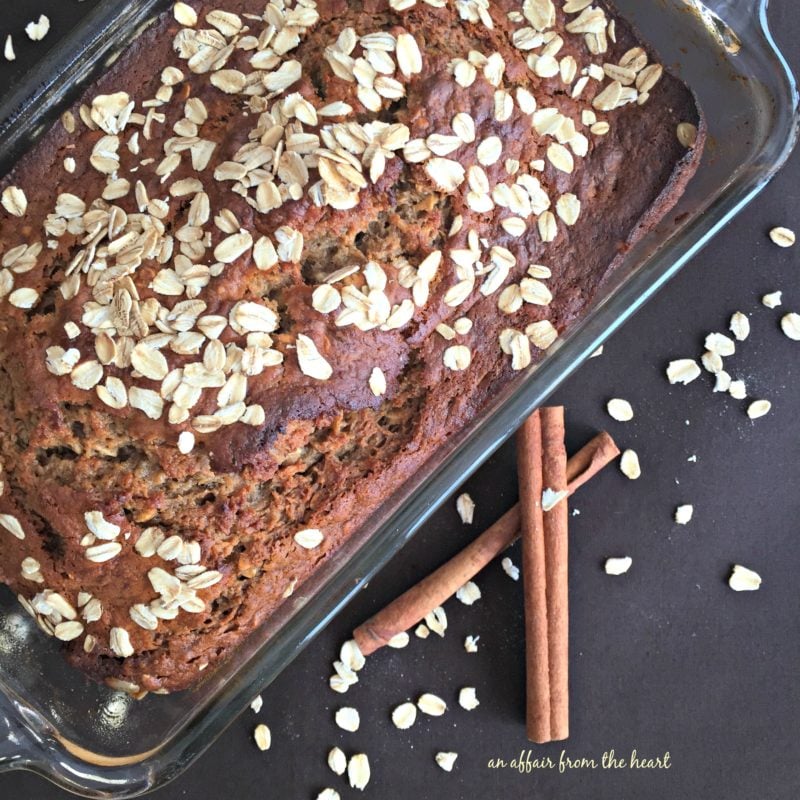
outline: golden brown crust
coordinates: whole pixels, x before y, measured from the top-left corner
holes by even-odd
[[[606,52],[592,55],[584,35],[565,31],[585,10],[565,14],[560,1],[546,41],[528,52],[513,44],[547,1],[489,3],[492,30],[480,18],[483,2],[465,2],[440,8],[421,1],[399,13],[380,0],[321,0],[296,45],[268,66],[297,60],[302,74],[288,89],[271,98],[225,94],[172,49],[181,27],[170,14],[151,27],[83,98],[88,109],[97,96],[126,91],[140,113],[162,86],[161,71],[167,64],[182,70],[149,140],[135,118],[120,135],[118,176],[131,180],[130,192],[109,194],[96,147],[107,132],[87,128],[76,105],[74,135],[57,125],[0,185],[24,190],[28,205],[21,218],[0,208],[0,259],[21,244],[43,244],[27,270],[5,264],[1,281],[37,292],[31,308],[16,308],[5,291],[0,332],[0,420],[4,485],[0,512],[19,522],[24,540],[0,527],[0,578],[29,601],[46,629],[70,620],[72,605],[81,633],[67,645],[70,659],[95,678],[121,678],[148,690],[182,689],[229,652],[350,536],[375,508],[512,378],[529,350],[533,361],[582,314],[627,247],[671,208],[697,165],[706,132],[690,91],[666,70],[646,99],[604,112],[591,103],[613,80],[588,78],[579,97],[570,96],[585,67],[634,58],[654,63],[626,24],[618,19]],[[294,125],[322,137],[321,128],[350,120],[381,138],[389,122],[401,140],[352,156],[365,178],[359,190],[325,194],[315,156],[306,159],[307,183],[296,162],[282,161],[275,183],[287,182],[280,207],[266,211],[256,192],[226,177],[243,146],[273,140],[261,113],[296,92],[317,110],[336,101],[350,105],[353,112]],[[93,314],[110,300],[95,288],[117,255],[93,252],[76,269],[88,267],[74,293],[61,291],[72,262],[87,246],[87,211],[106,215],[115,206],[137,219],[136,181],[165,206],[143,207],[163,223],[162,240],[131,272],[146,327],[111,330],[118,361],[98,366],[109,390],[124,385],[129,402],[116,409],[99,397],[88,367],[73,380],[60,350],[78,349],[82,365],[108,346]],[[335,74],[325,54],[345,30],[412,35],[421,53],[421,70],[393,74],[379,111],[368,110],[375,97]],[[209,348],[208,323],[194,353],[187,334],[199,332],[198,317],[224,317],[226,399],[217,383],[203,390],[184,418],[172,417],[175,385],[163,387],[162,362],[156,357],[151,378],[124,351],[146,336],[167,336],[158,346],[169,371],[183,369],[183,381]],[[476,138],[442,157],[463,166],[472,179],[444,191],[430,160],[416,161],[405,142],[453,134],[456,114],[470,115]],[[198,170],[188,145],[163,183],[156,171],[182,122],[187,97],[201,99],[209,115],[196,137],[215,144],[207,168]],[[259,270],[251,242],[228,264],[215,268],[217,248],[239,228],[274,245],[298,232],[304,239],[298,256],[286,243],[277,264]],[[513,215],[506,195],[521,178],[533,206],[546,195],[557,231],[553,241],[543,241],[541,207],[524,219],[522,235],[511,235],[501,223]],[[333,285],[353,300],[355,324],[315,309],[314,292],[331,272],[353,264],[360,269]],[[572,139],[561,130],[572,172],[553,166],[565,156],[519,89],[575,124]],[[197,300],[177,322],[169,312],[191,297],[160,291],[175,280],[162,271],[192,265],[200,265]],[[168,578],[147,576],[153,568],[180,575],[179,598],[151,630],[147,610]],[[245,420],[222,425],[214,414],[241,396],[234,374],[246,375]],[[563,72],[542,79],[525,59],[549,46]],[[78,221],[52,217],[63,192],[79,197],[87,207]],[[149,528],[148,536],[181,537],[159,555],[141,556],[134,547]],[[235,323],[238,302],[258,303],[255,339]],[[171,186],[199,179],[211,210],[206,221],[196,210],[197,185],[172,198]],[[241,16],[250,31],[230,32],[230,17],[218,21],[230,42],[263,32],[265,22]],[[233,49],[224,68],[250,75],[253,49]],[[475,81],[463,87],[453,78],[454,59],[468,60],[478,63]],[[297,357],[308,336],[330,367],[302,366]],[[489,269],[511,256],[512,264],[494,292],[481,293]],[[442,255],[423,293],[415,269],[437,251]],[[151,393],[140,396],[157,420],[130,405],[132,386],[165,396],[162,409]],[[227,0],[226,12],[262,15],[264,2]],[[528,303],[512,297],[531,264],[549,267],[524,288]],[[88,561],[87,549],[110,543],[121,551],[106,562]],[[303,528],[322,531],[322,544],[307,550],[293,538]],[[694,147],[687,150],[674,134],[681,121],[698,129]],[[78,592],[101,601],[101,618],[87,620]],[[460,304],[451,301],[465,269],[474,277]],[[494,53],[505,65],[499,80],[482,63]],[[373,298],[375,326],[365,324],[361,297]],[[112,303],[129,288],[123,276],[110,284]],[[191,453],[177,449],[181,431],[197,438]],[[229,231],[214,221],[224,208],[237,217]],[[587,111],[611,125],[607,133],[594,132]],[[403,314],[411,303],[411,317],[394,328],[385,313]],[[455,264],[471,246],[481,252],[464,268]],[[580,202],[580,216],[571,226],[569,201],[571,194]],[[212,3],[193,3],[203,28]],[[216,583],[189,582],[203,567]],[[128,138],[139,130],[139,148],[127,148]],[[553,31],[564,37],[560,50],[551,44]],[[499,138],[500,158],[490,154],[494,136]],[[92,652],[83,652],[86,635],[95,638]],[[63,169],[64,158],[75,159],[74,173]],[[386,166],[372,165],[378,148]]]

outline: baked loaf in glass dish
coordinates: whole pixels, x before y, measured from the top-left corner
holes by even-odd
[[[180,3],[156,20],[3,181],[0,214],[0,576],[45,632],[63,641],[67,658],[92,677],[136,693],[176,691],[193,683],[263,621],[412,474],[518,372],[536,363],[584,312],[625,249],[672,208],[701,158],[706,129],[692,94],[606,3],[577,0],[273,0]]]

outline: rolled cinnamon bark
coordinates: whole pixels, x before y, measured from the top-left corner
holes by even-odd
[[[550,672],[549,657],[545,532],[542,505],[543,483],[542,434],[541,413],[537,410],[525,421],[516,433],[521,528],[525,631],[526,675],[526,726],[528,738],[537,743],[550,742],[551,728]]]
[[[368,655],[387,644],[394,636],[413,627],[434,609],[456,593],[458,589],[479,572],[494,558],[514,541],[519,531],[519,507],[515,505],[482,534],[454,557],[396,599],[356,629],[352,635],[363,654]]]
[[[517,537],[520,527],[519,505],[515,505],[463,550],[356,629],[353,636],[364,655],[368,655],[387,644],[394,636],[413,627],[435,608],[443,603],[512,543]],[[604,432],[596,436],[567,462],[568,489],[571,493],[617,457],[619,450],[611,437]]]
[[[598,434],[567,461],[567,477],[569,494],[571,495],[618,456],[620,452],[612,437],[604,431]]]
[[[544,541],[546,574],[547,623],[550,705],[550,722],[549,741],[556,741],[569,738],[569,713],[568,676],[569,672],[568,629],[568,507],[566,496],[543,514]],[[543,488],[560,493],[568,490],[566,452],[564,438],[565,432],[563,407],[547,407],[541,409],[542,447],[541,451]]]

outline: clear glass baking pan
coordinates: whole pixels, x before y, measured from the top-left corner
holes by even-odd
[[[798,133],[798,98],[793,78],[767,27],[765,0],[614,0],[618,8],[696,92],[708,121],[709,139],[702,165],[676,210],[628,253],[589,313],[539,366],[520,376],[468,429],[459,434],[398,494],[388,499],[372,520],[261,629],[253,634],[235,657],[192,690],[169,696],[149,696],[140,701],[91,683],[63,662],[54,641],[41,635],[7,589],[0,590],[0,771],[25,768],[39,773],[69,790],[92,797],[132,797],[170,780],[197,758],[264,686],[270,682],[361,587],[406,542],[445,498],[516,429],[519,423],[721,229],[755,197],[787,158]],[[158,0],[123,4],[105,0],[0,107],[0,174],[4,173],[103,66],[108,64],[167,4]]]

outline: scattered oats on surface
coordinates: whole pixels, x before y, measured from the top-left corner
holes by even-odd
[[[85,524],[90,532],[100,539],[109,541],[117,538],[121,531],[121,527],[106,520],[102,512],[96,510],[84,513]]]
[[[324,314],[331,313],[339,308],[342,300],[340,292],[333,286],[329,284],[322,284],[315,288],[312,294],[312,307],[317,311]]]
[[[271,745],[271,732],[267,725],[261,723],[255,727],[253,735],[256,744],[261,751],[267,751]]]
[[[781,305],[782,301],[782,291],[776,291],[769,293],[762,296],[761,301],[764,306],[768,308],[773,309]]]
[[[319,529],[305,529],[300,531],[299,531],[294,535],[294,539],[297,544],[306,549],[313,549],[317,547],[322,543],[324,536]]]
[[[479,703],[476,695],[476,691],[474,687],[464,687],[460,690],[458,702],[460,706],[466,710],[470,711],[478,707]]]
[[[342,707],[335,712],[335,721],[338,727],[346,731],[353,732],[357,731],[360,725],[360,716],[356,708],[350,707]]]
[[[731,380],[728,391],[731,397],[740,400],[747,398],[746,386],[743,380]]]
[[[334,788],[326,787],[318,794],[316,800],[341,800],[340,795]]]
[[[532,344],[537,347],[544,350],[548,349],[558,338],[558,331],[549,320],[544,320],[527,325],[524,332],[529,338]]]
[[[472,605],[482,597],[481,592],[478,586],[473,581],[469,581],[458,589],[455,596],[459,601],[468,606]]]
[[[760,575],[754,571],[739,564],[735,564],[728,581],[729,587],[735,591],[751,591],[758,590],[762,582]]]
[[[520,570],[512,561],[509,557],[504,557],[501,561],[501,566],[504,572],[514,581],[518,581],[520,576]]]
[[[471,360],[471,351],[466,345],[454,345],[445,349],[443,356],[443,362],[446,367],[453,371],[461,371],[465,370],[470,366]]]
[[[476,653],[478,650],[478,641],[480,637],[476,637],[468,634],[464,641],[464,648],[467,653]]]
[[[458,756],[458,754],[454,752],[438,752],[435,757],[435,761],[444,771],[451,772]]]
[[[729,328],[739,342],[746,340],[750,332],[750,323],[748,318],[744,313],[737,311],[732,316],[730,320]]]
[[[715,374],[719,372],[723,369],[723,361],[721,356],[717,353],[708,350],[702,355],[701,362],[704,368],[710,373]]]
[[[607,410],[610,416],[617,421],[622,422],[630,421],[633,418],[634,414],[631,404],[624,399],[614,398],[607,402]]]
[[[415,635],[419,638],[423,639],[427,639],[430,634],[430,629],[426,625],[421,623],[417,627],[415,630]]]
[[[356,641],[352,639],[345,642],[340,649],[340,660],[353,671],[360,671],[365,665],[366,659]]]
[[[14,50],[13,41],[11,34],[9,34],[6,39],[4,47],[4,55],[5,59],[9,61],[13,61],[17,58]]]
[[[77,621],[66,621],[56,625],[54,629],[54,634],[56,638],[62,641],[71,641],[78,638],[84,631],[84,627],[83,624]]]
[[[431,716],[440,716],[444,714],[447,708],[447,704],[439,697],[430,693],[424,693],[418,698],[417,705],[422,712]]]
[[[369,782],[370,776],[370,768],[368,758],[366,754],[356,754],[350,758],[347,769],[349,782],[352,788],[363,790]]]
[[[415,722],[417,714],[417,708],[412,702],[405,702],[395,708],[392,713],[392,721],[396,728],[403,730],[410,728]]]
[[[463,493],[457,498],[456,505],[457,511],[461,519],[464,524],[472,524],[474,516],[475,504],[471,497],[468,493]]]
[[[384,373],[379,367],[374,367],[369,378],[369,388],[375,396],[381,396],[385,394],[387,389],[386,379]]]
[[[343,775],[347,768],[347,760],[343,751],[338,746],[333,748],[329,751],[327,761],[328,765],[333,772],[338,775]]]
[[[94,563],[103,563],[116,557],[122,551],[122,545],[117,542],[108,542],[106,543],[87,547],[85,551],[86,558]]]
[[[677,507],[674,515],[674,519],[677,524],[685,525],[692,520],[693,512],[693,505],[689,504],[685,504]]]
[[[298,362],[301,370],[304,374],[315,379],[324,381],[330,378],[333,372],[332,368],[326,360],[319,352],[316,345],[312,339],[303,334],[297,334],[296,339],[296,350]]]
[[[413,35],[406,33],[399,33],[396,39],[396,54],[399,70],[405,77],[409,77],[422,71],[423,64],[422,57],[419,47]]]
[[[410,638],[407,632],[401,632],[392,637],[387,643],[387,646],[397,649],[403,649],[409,644]]]
[[[23,578],[39,583],[44,583],[44,578],[41,572],[41,563],[32,557],[25,557],[21,563],[21,574]]]
[[[618,576],[626,573],[630,568],[632,564],[632,558],[625,556],[627,557],[614,557],[606,559],[605,566],[604,567],[606,574]]]
[[[724,370],[719,370],[715,376],[715,384],[713,390],[715,392],[728,392],[730,388],[732,380],[730,374]]]
[[[194,449],[195,443],[195,435],[190,431],[183,431],[179,434],[178,441],[178,449],[181,454],[188,455]]]
[[[438,157],[434,157],[429,159],[426,163],[425,168],[427,173],[433,182],[441,189],[445,191],[454,192],[464,181],[466,173],[460,162],[449,159]]]
[[[457,335],[467,335],[471,331],[473,324],[469,318],[465,317],[461,317],[454,322],[453,327]]]
[[[709,333],[705,340],[705,346],[707,350],[722,357],[727,357],[732,356],[735,352],[735,342],[729,337],[720,333]]]
[[[621,98],[623,86],[617,81],[613,81],[594,97],[592,104],[593,108],[599,111],[610,111],[617,107]],[[686,146],[691,146],[683,142],[689,139],[689,131],[686,125],[694,130],[694,126],[687,123],[680,123],[677,127],[677,135],[680,142]]]
[[[297,578],[295,577],[290,580],[283,592],[282,595],[283,598],[288,598],[292,596],[295,588],[297,584]]]
[[[131,364],[134,369],[146,378],[156,381],[161,381],[166,377],[169,371],[167,360],[164,355],[160,351],[150,347],[142,342],[134,347],[131,353]]]
[[[769,235],[773,243],[783,248],[794,246],[796,239],[795,232],[788,228],[779,226],[770,230]]]
[[[73,369],[70,375],[71,381],[78,389],[88,390],[96,386],[102,378],[103,374],[103,367],[96,361],[93,360],[84,362]]]
[[[36,22],[31,22],[26,25],[25,32],[32,41],[40,41],[47,35],[50,29],[50,21],[48,17],[42,14]]]
[[[5,188],[0,196],[0,202],[5,210],[13,216],[21,218],[25,215],[28,205],[28,201],[25,192],[20,188],[16,186],[9,186]],[[4,259],[3,263],[5,266],[6,262]]]
[[[670,384],[680,383],[686,385],[700,376],[701,370],[695,359],[679,359],[669,362],[666,373]]]
[[[626,449],[622,454],[620,461],[620,469],[625,476],[632,480],[638,479],[641,475],[641,469],[638,455],[633,449]]]
[[[0,525],[1,525],[14,536],[18,539],[23,540],[25,539],[25,533],[18,519],[11,514],[3,513],[0,516]]]
[[[113,627],[110,632],[109,646],[114,654],[122,658],[127,658],[133,655],[135,651],[132,646],[128,632],[123,628]]]
[[[259,713],[263,706],[263,699],[261,695],[259,695],[251,702],[250,707],[255,713]]]
[[[771,406],[771,402],[767,400],[756,400],[749,404],[747,410],[747,414],[750,419],[757,419],[769,413]]]
[[[527,231],[527,224],[524,219],[517,217],[509,217],[502,220],[500,223],[504,230],[511,235],[517,237],[521,236]]]
[[[424,619],[425,623],[430,630],[443,638],[448,624],[446,612],[443,607],[438,606],[427,614]]]
[[[574,159],[570,151],[564,145],[554,142],[549,145],[547,152],[547,157],[550,163],[558,170],[568,174],[572,173],[574,169]]]
[[[479,163],[483,166],[491,166],[498,162],[502,154],[502,140],[497,136],[490,136],[485,139],[478,145],[477,152],[477,158]]]
[[[341,661],[333,661],[335,673],[329,680],[329,686],[335,691],[341,693],[345,693],[351,686],[356,684],[359,680],[357,674],[351,668]]]
[[[698,132],[696,126],[687,122],[682,122],[678,124],[676,131],[677,137],[682,145],[687,148],[693,148],[696,142]]]
[[[564,490],[557,492],[550,488],[545,488],[542,495],[542,508],[543,512],[548,512],[554,508],[564,499],[568,496],[569,492]]]
[[[781,328],[784,334],[789,338],[795,341],[800,341],[800,314],[794,312],[790,312],[782,317],[781,322]]]
[[[173,8],[173,13],[177,22],[186,27],[194,27],[197,23],[198,20],[197,15],[193,8],[184,2],[176,2]]]
[[[475,123],[472,117],[468,113],[463,112],[455,114],[451,122],[451,126],[455,135],[464,143],[471,143],[475,141]]]

